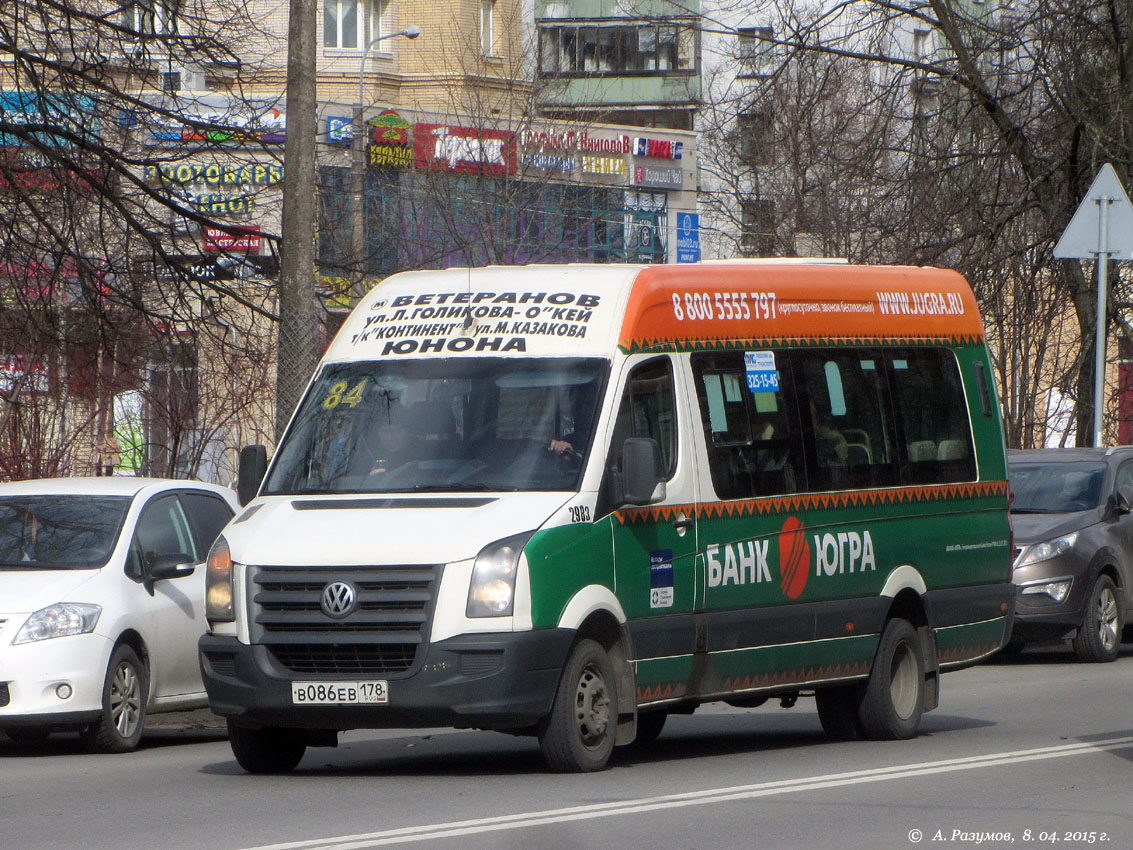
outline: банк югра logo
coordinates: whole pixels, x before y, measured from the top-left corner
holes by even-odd
[[[788,517],[779,535],[779,559],[782,590],[787,597],[793,599],[798,598],[805,588],[809,572],[810,558],[810,547],[805,535],[805,525],[796,517]]]

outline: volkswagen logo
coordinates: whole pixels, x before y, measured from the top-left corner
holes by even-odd
[[[327,616],[338,619],[346,617],[357,608],[357,594],[355,588],[350,583],[343,581],[336,581],[326,585],[322,592],[320,600],[320,607]]]

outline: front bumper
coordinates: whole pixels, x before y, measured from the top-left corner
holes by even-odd
[[[1069,636],[1082,622],[1088,595],[1092,582],[1079,563],[1061,557],[1014,570],[1013,581],[1016,586],[1016,610],[1012,638],[1019,641],[1053,640]],[[1025,593],[1026,588],[1058,580],[1071,581],[1070,591],[1061,602],[1044,593]]]
[[[101,710],[103,686],[112,643],[106,638],[95,633],[62,637],[31,643],[11,645],[11,635],[5,635],[0,650],[0,691],[6,691],[7,700],[0,699],[0,727],[43,725],[65,726],[86,723],[97,717]],[[70,685],[71,695],[61,699],[58,689],[62,685]]]
[[[198,641],[202,674],[213,712],[250,728],[269,726],[315,730],[342,730],[360,728],[417,728],[439,726],[466,728],[512,729],[530,726],[549,712],[574,632],[565,628],[526,632],[457,636],[430,645],[408,673],[386,676],[332,676],[297,673],[278,665],[265,646],[241,644],[236,638],[206,634]],[[293,705],[290,683],[297,681],[353,681],[383,679],[388,682],[389,702],[382,705]]]

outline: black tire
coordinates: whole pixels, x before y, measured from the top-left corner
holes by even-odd
[[[606,651],[596,642],[584,638],[573,648],[560,680],[550,713],[540,726],[539,736],[541,749],[548,766],[556,772],[588,772],[601,770],[607,766],[614,745],[617,721],[617,694],[613,666]]]
[[[1119,593],[1112,579],[1105,575],[1100,575],[1090,591],[1081,625],[1072,641],[1072,646],[1079,660],[1086,662],[1113,662],[1118,656],[1122,639],[1123,621]]]
[[[82,731],[81,740],[88,751],[95,753],[122,753],[134,750],[140,742],[145,721],[148,695],[148,679],[146,670],[135,651],[128,645],[122,644],[115,649],[109,662],[102,694],[102,711],[99,718]]]
[[[861,696],[861,688],[856,685],[841,685],[817,689],[815,693],[816,705],[821,725],[828,738],[835,741],[854,741],[863,739],[865,734],[859,715]]]
[[[298,765],[305,753],[307,745],[302,733],[291,729],[274,728],[252,729],[239,726],[228,720],[227,725],[230,745],[237,762],[245,771],[255,774],[274,774],[290,772]]]
[[[646,745],[655,741],[661,733],[669,715],[668,711],[660,710],[644,712],[639,712],[637,718],[636,735],[634,741],[634,745]]]
[[[893,740],[910,738],[916,733],[923,710],[925,684],[924,677],[925,665],[921,644],[916,631],[910,623],[904,619],[894,618],[887,623],[883,631],[871,673],[862,694],[858,715],[865,737],[875,740]]]
[[[20,744],[32,744],[41,742],[47,739],[51,733],[50,727],[38,726],[25,726],[23,727],[8,727],[3,730],[9,739]]]

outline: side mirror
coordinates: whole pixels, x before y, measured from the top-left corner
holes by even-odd
[[[267,465],[267,454],[266,447],[260,443],[243,447],[240,452],[237,491],[239,504],[243,507],[255,497],[266,473]]]
[[[192,562],[192,557],[183,553],[161,554],[147,553],[146,559],[149,565],[149,571],[142,583],[150,596],[154,596],[154,584],[160,580],[175,579],[192,575],[195,571],[195,566]]]
[[[1115,509],[1120,514],[1127,514],[1133,512],[1133,488],[1128,485],[1123,485],[1118,488],[1113,500]]]
[[[154,580],[179,578],[193,575],[195,568],[191,556],[183,553],[165,554],[155,556],[150,571],[150,575]]]
[[[622,476],[622,503],[633,505],[647,505],[665,499],[664,468],[659,444],[651,438],[628,438],[623,445]]]

